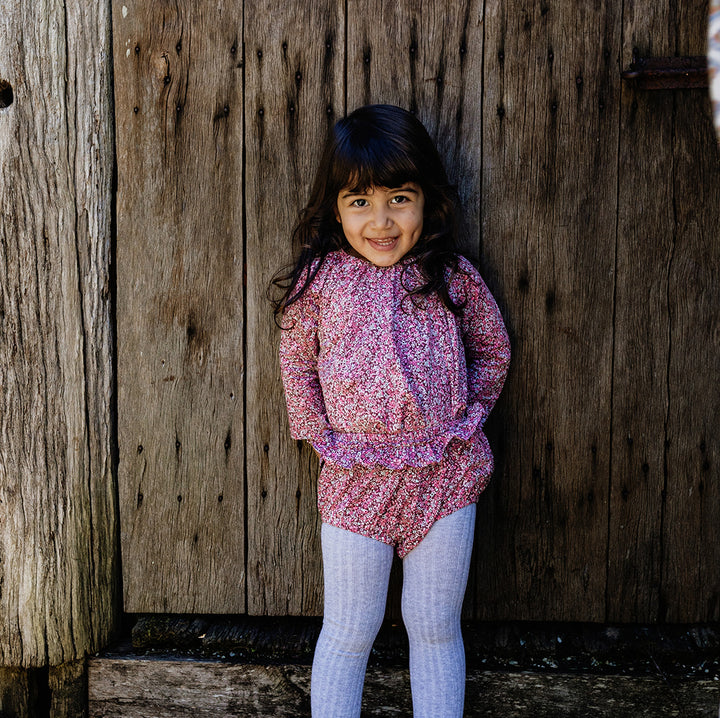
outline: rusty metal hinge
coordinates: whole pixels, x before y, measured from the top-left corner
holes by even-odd
[[[623,80],[633,83],[637,89],[646,90],[691,89],[708,87],[708,75],[707,58],[703,56],[691,56],[687,57],[635,58],[628,69],[622,72],[621,76]]]

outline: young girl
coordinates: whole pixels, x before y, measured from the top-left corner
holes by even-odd
[[[378,105],[359,108],[336,124],[326,145],[309,201],[294,232],[300,255],[292,271],[274,281],[284,292],[276,307],[282,326],[280,358],[292,437],[309,441],[322,461],[318,490],[324,574],[324,619],[313,662],[311,688],[313,718],[358,718],[367,659],[384,616],[393,549],[403,560],[402,616],[409,636],[411,685],[415,718],[452,718],[463,715],[465,666],[460,620],[473,540],[476,501],[492,472],[492,454],[481,428],[502,389],[509,360],[509,342],[497,305],[475,268],[457,253],[454,196],[434,145],[421,123],[411,114],[395,106]]]

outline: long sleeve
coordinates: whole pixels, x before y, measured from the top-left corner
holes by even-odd
[[[463,311],[461,326],[466,357],[468,380],[468,402],[470,406],[479,404],[482,408],[484,422],[492,409],[500,394],[507,374],[510,357],[510,345],[508,335],[496,302],[485,284],[475,271],[471,277],[467,277],[463,288],[466,301]]]
[[[305,439],[314,444],[331,431],[328,421],[317,369],[317,363],[319,351],[318,328],[319,307],[317,301],[308,288],[300,299],[289,306],[283,315],[280,345],[280,362],[292,439]]]
[[[460,270],[448,277],[451,296],[465,308],[457,318],[437,299],[418,306],[406,299],[407,264],[402,263],[382,268],[338,250],[328,255],[299,300],[288,307],[283,316],[280,346],[280,362],[292,438],[308,440],[325,461],[348,468],[359,464],[395,468],[427,466],[441,461],[449,443],[456,439],[466,441],[478,431],[498,397],[507,372],[509,343],[498,307],[473,266],[461,257]]]

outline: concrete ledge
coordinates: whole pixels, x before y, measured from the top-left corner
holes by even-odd
[[[94,658],[89,661],[89,714],[91,718],[222,718],[229,716],[253,718],[304,718],[309,716],[310,667],[306,665],[258,665],[175,658],[126,656],[111,658]],[[556,718],[591,715],[595,718],[717,718],[720,699],[720,681],[691,678],[673,678],[551,673],[501,673],[471,669],[468,676],[465,718],[528,718]],[[412,714],[407,670],[385,666],[371,666],[366,681],[363,716],[408,717]]]

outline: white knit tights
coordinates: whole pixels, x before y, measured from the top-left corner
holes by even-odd
[[[475,522],[475,505],[471,504],[434,524],[422,542],[403,559],[402,613],[410,644],[410,671],[414,718],[461,718],[463,713],[465,680],[465,658],[460,626],[461,609],[467,581]],[[312,668],[311,697],[313,718],[358,718],[368,657],[384,616],[388,583],[393,555],[392,546],[323,523],[322,534],[325,598],[323,627],[317,644]]]

